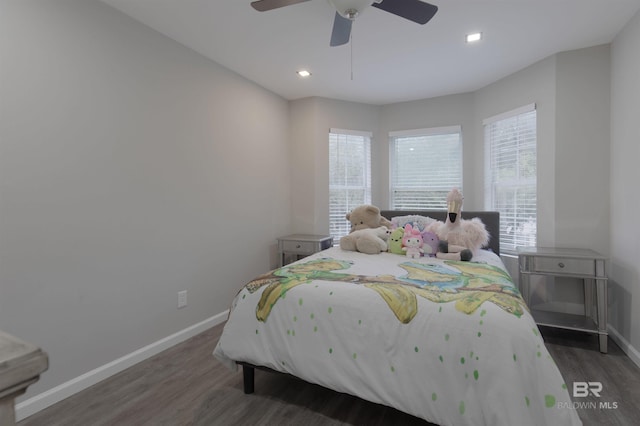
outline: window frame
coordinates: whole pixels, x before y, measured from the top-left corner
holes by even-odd
[[[345,217],[348,212],[357,205],[350,206],[347,201],[344,212],[341,212],[341,219],[338,219],[337,213],[332,214],[332,190],[335,188],[331,181],[331,139],[332,135],[343,136],[362,137],[366,146],[364,154],[365,160],[369,163],[364,165],[365,183],[363,186],[353,185],[342,185],[343,190],[348,188],[364,190],[364,194],[363,201],[357,204],[371,204],[372,192],[372,147],[373,133],[368,131],[363,131],[346,129],[333,128],[329,129],[328,139],[329,163],[328,167],[329,171],[329,234],[334,238],[334,244],[338,244],[340,238],[349,233],[350,227]],[[340,220],[344,221],[344,226],[347,232],[341,233],[334,232],[334,221]],[[343,225],[338,225],[340,231]]]
[[[525,245],[536,245],[539,239],[537,229],[539,219],[538,190],[538,178],[539,174],[538,163],[538,117],[536,104],[532,103],[488,118],[482,121],[483,128],[484,148],[484,197],[485,209],[489,210],[500,211],[496,206],[496,188],[513,188],[533,189],[536,195],[534,208],[535,214],[533,240],[526,241]],[[489,136],[489,126],[499,122],[520,117],[535,112],[534,138],[533,142],[535,151],[535,176],[525,179],[520,176],[503,182],[494,182],[492,172],[492,141]],[[518,240],[525,240],[524,236],[517,237],[515,233],[513,238],[506,239],[506,230],[512,225],[505,222],[514,215],[508,216],[501,211],[500,226],[501,232],[500,239],[501,251],[506,254],[515,255],[520,244]],[[518,149],[514,149],[515,156]],[[531,223],[527,223],[531,228]],[[518,217],[517,213],[514,217]]]
[[[455,125],[451,126],[445,126],[395,131],[389,132],[389,163],[388,167],[389,175],[389,188],[388,196],[390,209],[400,208],[405,209],[446,209],[446,195],[453,187],[462,188],[464,179],[464,163],[463,159],[464,147],[462,129],[462,125]],[[402,207],[398,207],[394,194],[396,190],[395,181],[396,144],[397,138],[414,137],[424,137],[444,135],[450,134],[457,134],[459,147],[459,161],[460,175],[458,181],[424,188],[430,190],[443,191],[441,203],[427,205],[423,205],[409,208]]]

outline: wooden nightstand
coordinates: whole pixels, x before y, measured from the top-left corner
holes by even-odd
[[[525,247],[518,249],[519,263],[519,277],[521,290],[523,297],[529,306],[530,290],[530,277],[534,275],[577,278],[583,280],[584,286],[584,315],[580,315],[531,309],[532,314],[537,324],[547,326],[599,334],[600,352],[607,353],[607,277],[605,271],[605,258],[597,252],[586,249]],[[593,298],[594,292],[595,286],[595,307]]]
[[[287,261],[287,256],[294,256],[296,260],[328,248],[332,246],[333,238],[329,236],[301,234],[294,234],[284,237],[278,238],[278,244],[279,266],[283,266],[292,261]]]

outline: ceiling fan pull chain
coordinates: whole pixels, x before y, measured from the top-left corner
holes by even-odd
[[[353,81],[353,35],[354,33],[353,28],[350,35],[350,73],[351,81]]]

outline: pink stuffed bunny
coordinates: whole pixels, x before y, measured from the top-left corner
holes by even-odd
[[[402,240],[402,250],[406,252],[406,256],[410,258],[420,258],[422,253],[425,251],[422,248],[424,243],[423,238],[418,228],[413,228],[411,224],[406,224],[404,230],[404,234]]]

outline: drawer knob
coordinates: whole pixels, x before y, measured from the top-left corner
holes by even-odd
[[[565,266],[566,265],[562,262],[559,262],[558,265],[560,268],[564,268]]]
[[[301,248],[301,246],[302,245],[298,244],[297,243],[296,248]]]

